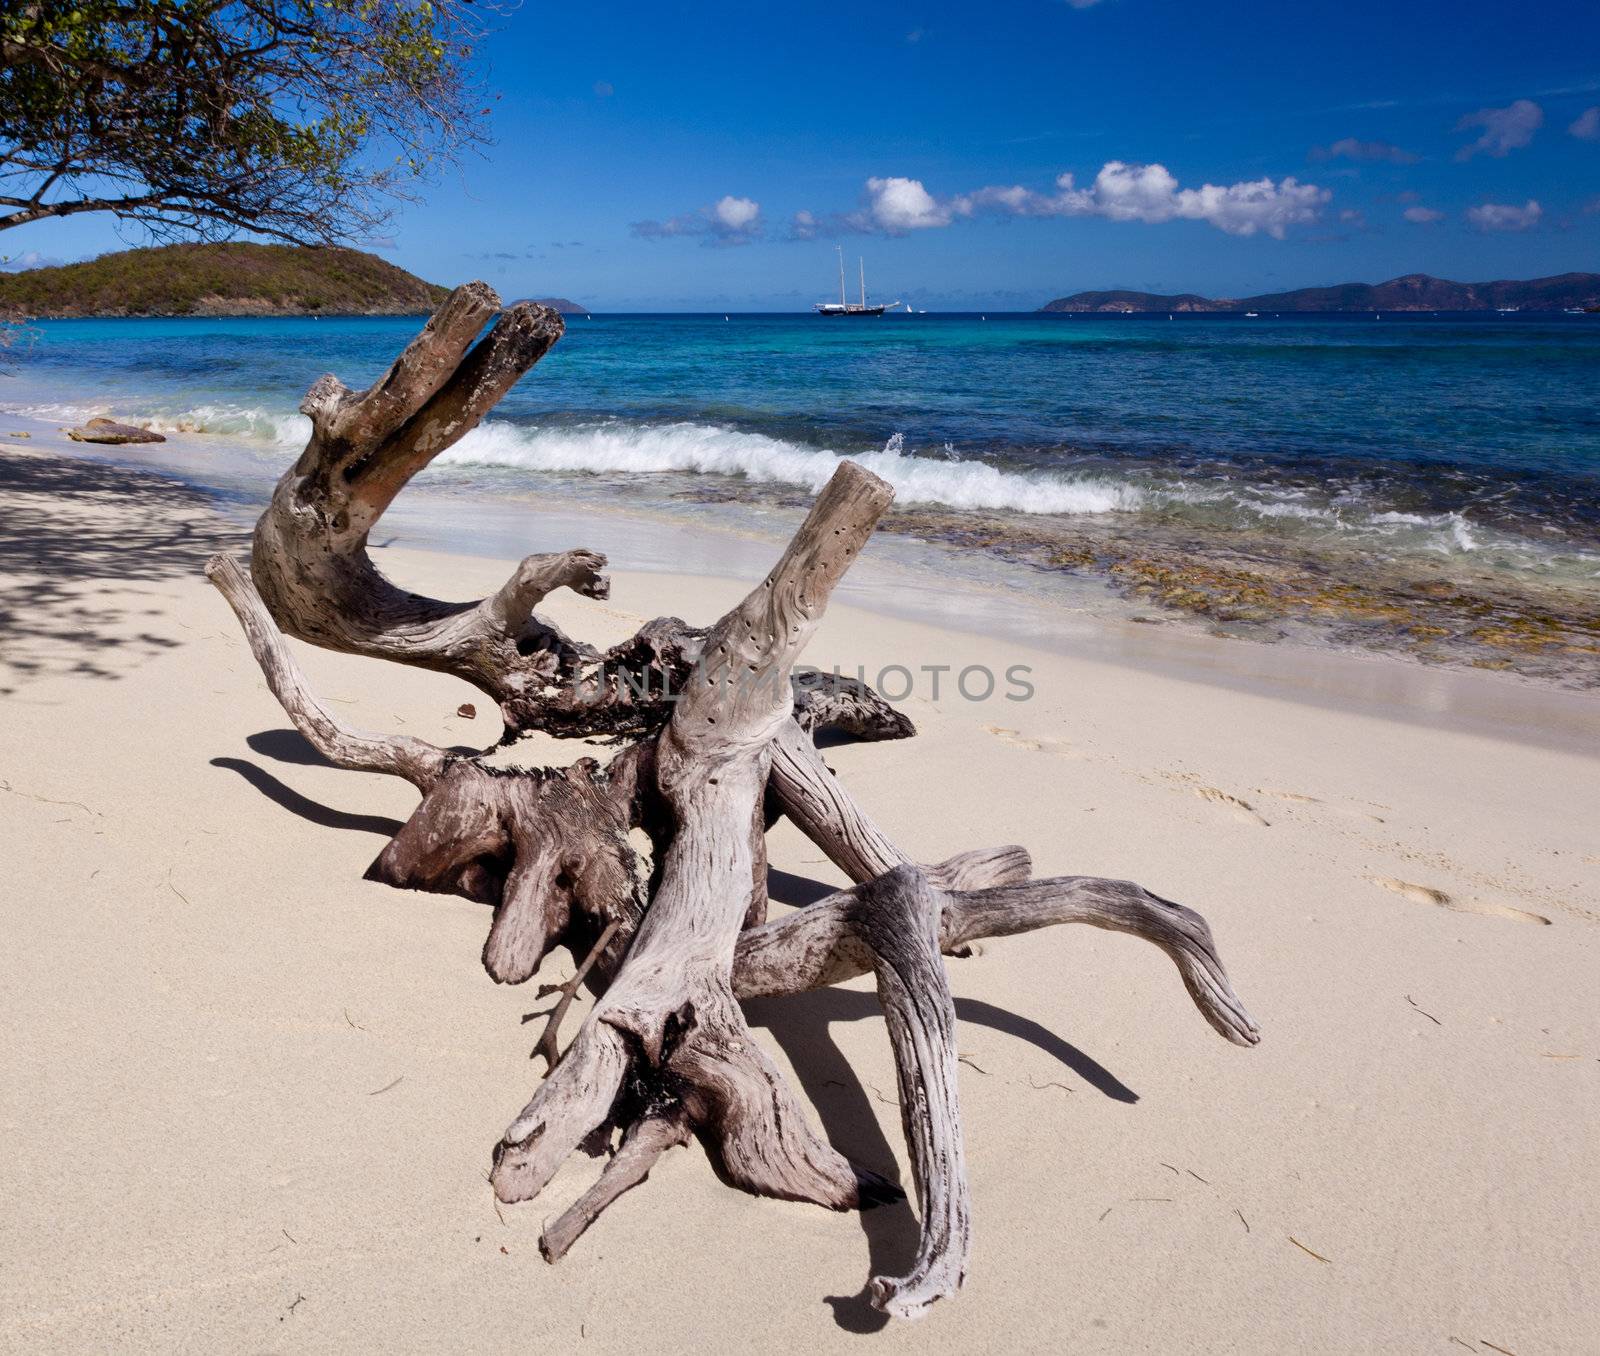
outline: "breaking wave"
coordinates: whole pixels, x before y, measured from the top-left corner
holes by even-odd
[[[1600,554],[1562,539],[1540,540],[1471,520],[1459,509],[1402,512],[1380,487],[1326,486],[1320,491],[1235,476],[1155,474],[1150,468],[1021,469],[964,459],[947,445],[933,455],[913,455],[897,432],[877,451],[841,453],[764,433],[691,420],[660,422],[613,418],[539,424],[490,419],[441,456],[436,463],[446,480],[471,477],[479,490],[489,488],[478,472],[621,478],[650,476],[721,477],[742,481],[752,488],[819,490],[845,455],[892,483],[898,507],[1063,516],[1125,514],[1196,528],[1254,529],[1406,555],[1462,556],[1518,570],[1561,568],[1592,578],[1600,571]],[[71,401],[10,406],[13,412],[58,423],[79,422],[97,414],[116,414],[168,434],[220,436],[276,461],[304,447],[310,420],[290,409],[216,403],[174,409],[153,404],[99,408]]]
[[[760,484],[786,485],[814,491],[826,483],[842,457],[766,435],[686,421],[658,426],[615,422],[583,426],[535,428],[496,421],[480,427],[439,459],[442,465],[513,468],[537,472],[644,473],[689,473],[738,477]],[[920,458],[905,454],[902,435],[894,434],[881,451],[851,454],[850,458],[894,485],[897,503],[1052,514],[1102,513],[1140,509],[1147,502],[1140,487],[1101,477],[1005,471],[982,462]]]
[[[310,435],[310,420],[301,414],[253,407],[225,405],[202,405],[176,413],[156,413],[145,421],[153,431],[168,433],[188,433],[216,435],[270,443],[275,447],[300,451]]]
[[[1006,469],[944,451],[938,456],[909,455],[902,434],[894,433],[881,450],[847,455],[894,485],[897,506],[1064,516],[1138,513],[1171,521],[1307,534],[1381,549],[1449,555],[1492,550],[1500,562],[1515,568],[1542,567],[1552,555],[1549,545],[1470,523],[1460,511],[1399,512],[1366,493],[1321,493],[1230,478],[1156,476],[1131,467],[1121,473]],[[561,426],[533,426],[501,421],[486,423],[440,457],[438,465],[461,472],[481,470],[579,475],[704,475],[741,479],[749,484],[817,491],[829,478],[843,455],[760,433],[689,421],[661,424],[609,421]]]
[[[159,433],[221,436],[298,452],[305,445],[310,432],[310,420],[298,413],[251,406],[206,404],[175,411],[143,402],[111,401],[99,404],[71,402],[15,403],[6,406],[11,413],[56,424],[77,424],[97,416],[106,416],[140,425]]]

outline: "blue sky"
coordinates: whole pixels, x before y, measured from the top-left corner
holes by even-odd
[[[558,292],[603,310],[798,309],[826,296],[836,277],[834,242],[866,258],[872,293],[933,309],[1028,309],[1073,290],[1114,287],[1229,295],[1422,271],[1466,280],[1600,269],[1600,111],[1600,7],[1597,3],[1411,0],[1269,3],[1258,0],[1005,0],[867,5],[672,3],[561,4],[524,0],[484,50],[496,145],[403,210],[383,255],[440,283],[483,277],[508,297]],[[112,225],[83,219],[11,232],[7,249],[69,259],[119,245]]]

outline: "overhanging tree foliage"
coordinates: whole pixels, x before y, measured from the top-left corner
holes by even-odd
[[[0,230],[48,219],[102,211],[139,224],[158,238],[225,237],[244,230],[297,243],[327,243],[367,236],[386,218],[386,205],[420,174],[482,140],[480,98],[466,65],[493,5],[463,0],[25,0],[0,6]]]

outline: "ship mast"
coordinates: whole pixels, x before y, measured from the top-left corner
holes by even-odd
[[[846,305],[845,278],[842,249],[842,244],[836,247],[839,256],[840,278],[840,285],[841,289],[840,298],[840,304],[842,308]]]
[[[864,275],[864,256],[858,260],[860,267],[860,275],[861,305],[864,310],[866,307],[866,297]]]

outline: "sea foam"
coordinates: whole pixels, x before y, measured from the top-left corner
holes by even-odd
[[[1562,562],[1587,574],[1593,570],[1594,552],[1487,529],[1457,510],[1432,513],[1394,510],[1357,494],[1322,495],[1289,486],[1142,476],[1131,467],[1124,478],[1104,472],[1010,470],[958,456],[947,444],[928,457],[909,454],[902,433],[893,433],[880,450],[845,454],[756,432],[689,420],[663,423],[611,418],[581,423],[528,424],[491,418],[436,460],[446,478],[483,470],[576,476],[706,475],[816,492],[846,455],[894,485],[897,505],[1065,516],[1144,513],[1180,523],[1198,512],[1215,527],[1219,513],[1237,529],[1274,525],[1275,530],[1322,535],[1388,552],[1489,556],[1504,567],[1539,570]],[[222,436],[272,458],[299,452],[310,433],[310,420],[289,408],[210,403],[175,410],[153,404],[118,410],[161,433]],[[13,412],[60,423],[76,423],[107,410],[71,401],[10,405]]]
[[[618,421],[567,427],[528,427],[495,420],[480,427],[438,459],[442,465],[512,468],[536,472],[597,473],[689,473],[739,477],[760,484],[785,485],[814,491],[826,484],[842,456],[761,434],[686,421],[668,424],[634,424]],[[851,454],[850,458],[894,485],[897,503],[1052,514],[1078,514],[1138,510],[1147,498],[1141,487],[1100,477],[1005,471],[982,462],[919,458],[905,454],[902,435],[894,434],[880,451]]]

